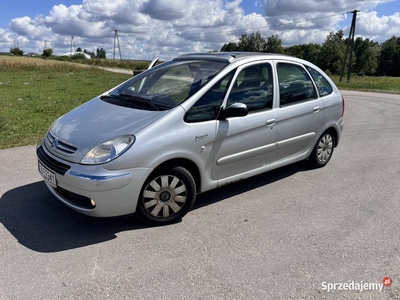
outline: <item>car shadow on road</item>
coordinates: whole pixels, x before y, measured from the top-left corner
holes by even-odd
[[[201,194],[197,196],[193,209],[198,209],[205,206],[209,205],[249,191],[285,178],[293,175],[300,172],[305,172],[311,170],[307,162],[305,161],[300,161],[300,162],[277,169],[246,179],[209,191]]]
[[[70,209],[57,200],[47,188],[43,181],[41,181],[13,189],[5,193],[0,200],[0,221],[4,226],[18,241],[21,244],[32,250],[40,252],[56,252],[85,246],[103,242],[116,238],[116,233],[127,230],[146,228],[138,222],[133,222],[131,218],[95,218],[82,215]]]
[[[46,187],[43,181],[41,181],[13,189],[5,193],[0,199],[0,223],[24,246],[34,251],[46,253],[63,251],[95,244],[115,239],[118,232],[138,230],[149,228],[134,217],[108,218],[96,218],[85,216],[70,209],[57,200]],[[231,197],[288,177],[296,173],[309,170],[305,163],[301,162],[293,165],[256,176],[231,185],[219,188],[199,195],[193,209],[197,209],[227,199]]]

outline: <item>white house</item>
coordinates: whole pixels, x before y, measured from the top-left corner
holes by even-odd
[[[82,51],[76,51],[72,52],[73,53],[69,52],[64,54],[59,55],[62,56],[72,56],[77,54],[81,54],[85,56],[85,58],[90,59],[91,59],[91,56],[89,54],[85,53]]]

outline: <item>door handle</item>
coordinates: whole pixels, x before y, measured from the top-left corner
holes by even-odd
[[[272,126],[276,123],[276,119],[270,119],[266,121],[266,125],[268,126]]]
[[[317,106],[313,108],[314,113],[315,112],[319,112],[320,110],[320,106]]]

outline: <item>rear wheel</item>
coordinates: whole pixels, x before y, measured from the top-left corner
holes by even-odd
[[[331,131],[326,131],[318,140],[309,158],[309,160],[312,166],[317,168],[322,167],[323,167],[328,163],[332,156],[334,149],[335,142],[335,138]]]
[[[151,175],[145,183],[142,189],[137,208],[137,214],[140,219],[148,223],[161,225],[172,223],[178,221],[189,212],[194,203],[196,194],[195,182],[189,171],[182,167],[178,166],[173,166]]]

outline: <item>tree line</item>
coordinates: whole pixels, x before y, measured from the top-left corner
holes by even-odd
[[[340,73],[345,57],[347,43],[349,43],[349,39],[345,38],[343,30],[335,32],[330,32],[323,44],[312,43],[295,45],[286,47],[282,46],[282,41],[277,34],[264,39],[259,32],[253,33],[248,35],[244,34],[240,37],[238,42],[232,42],[224,44],[221,49],[221,52],[230,51],[241,51],[256,52],[277,53],[289,55],[304,59],[315,64],[328,73],[338,75]],[[400,76],[400,37],[394,36],[382,43],[375,42],[367,38],[357,37],[354,42],[352,66],[352,73],[357,75],[378,76]]]
[[[335,32],[330,32],[323,44],[312,43],[295,45],[286,47],[282,46],[282,41],[278,35],[272,35],[265,40],[259,32],[253,33],[248,35],[244,34],[240,37],[238,42],[232,42],[224,44],[220,51],[237,51],[260,52],[285,54],[301,58],[314,63],[329,74],[340,74],[346,51],[346,47],[349,39],[345,38],[343,30]],[[381,44],[372,40],[359,37],[355,39],[353,52],[352,71],[353,74],[371,76],[400,76],[400,37],[393,36]],[[88,54],[93,58],[106,58],[106,51],[102,48],[97,48],[96,53],[83,49],[77,48],[78,53],[73,55],[70,59],[78,59],[85,58],[80,52]],[[42,57],[51,57],[54,51],[50,48],[43,50]],[[15,55],[24,55],[23,51],[18,48],[14,48],[9,51]]]
[[[85,53],[89,55],[90,55],[91,58],[98,58],[105,59],[106,57],[106,50],[102,48],[97,48],[96,53],[89,51],[85,49],[83,51],[81,47],[77,47],[75,54],[71,56],[71,59],[83,59],[87,58],[81,53]],[[17,47],[10,49],[10,51],[11,55],[22,56],[24,53],[24,51]],[[52,48],[48,48],[44,50],[41,56],[47,58],[52,56],[53,52]]]

